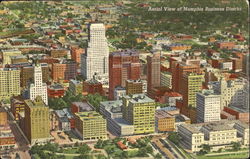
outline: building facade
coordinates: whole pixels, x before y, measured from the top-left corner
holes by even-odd
[[[31,100],[25,100],[25,113],[24,122],[25,120],[24,132],[27,138],[31,144],[42,142],[47,142],[50,138],[50,126],[49,111],[49,107],[45,105],[45,104],[41,96],[37,96],[33,101]]]
[[[67,80],[67,81],[71,79],[75,79],[76,77],[76,72],[77,66],[76,62],[75,62],[71,60],[65,60],[58,63],[53,63],[52,66],[52,77],[54,81],[63,80]]]
[[[220,121],[220,114],[221,108],[220,110],[221,104],[221,96],[213,92],[213,90],[202,90],[202,92],[198,92],[196,95],[196,103],[197,113],[197,122],[200,123],[218,121]]]
[[[30,84],[28,93],[29,99],[34,100],[37,96],[41,96],[45,104],[48,105],[48,101],[47,88],[47,84],[42,82],[42,69],[40,64],[36,64],[34,67],[34,83]]]
[[[126,90],[126,93],[127,95],[132,94],[139,94],[143,93],[143,84],[141,80],[140,79],[138,80],[126,80],[126,88],[125,86]]]
[[[138,134],[153,133],[155,130],[155,108],[156,104],[155,101],[144,94],[136,94],[132,95],[128,95],[123,97],[122,99],[123,103],[122,107],[123,117],[127,122],[133,125],[134,125],[134,134]]]
[[[89,36],[88,47],[86,53],[87,54],[82,54],[81,59],[81,73],[84,78],[88,80],[89,80],[96,74],[101,77],[107,80],[108,82],[108,62],[109,50],[106,36],[105,35],[105,28],[104,24],[100,23],[91,23],[89,27]]]
[[[21,92],[20,87],[20,70],[13,68],[0,68],[0,100],[3,100],[8,99],[12,96],[14,95],[15,96],[20,95]]]
[[[114,97],[113,96],[115,87],[120,86],[125,87],[126,85],[126,80],[130,79],[131,80],[136,80],[140,78],[140,65],[139,56],[138,52],[136,52],[132,50],[128,50],[124,51],[118,52],[113,52],[109,57],[109,80],[110,78],[109,85],[109,97],[110,99],[114,99]]]
[[[160,60],[160,53],[156,53],[152,56],[147,56],[147,92],[150,96],[151,90],[155,87],[159,87],[160,85],[160,73],[161,75],[160,68],[161,63]]]
[[[161,86],[165,86],[171,89],[172,89],[172,74],[169,72],[161,72],[161,77],[160,75],[161,79],[160,77]]]
[[[220,149],[220,148],[225,149],[231,149],[233,141],[234,142],[239,142],[241,145],[241,147],[248,147],[249,145],[249,128],[248,124],[242,122],[237,120],[222,120],[220,121],[213,122],[198,124],[183,124],[178,127],[178,134],[180,135],[181,139],[181,143],[184,147],[192,152],[197,152],[201,150],[202,149],[202,145],[206,144],[210,146],[211,147],[211,151],[216,151]]]
[[[106,119],[105,119],[98,113],[94,111],[91,111],[87,112],[83,112],[75,113],[75,126],[76,130],[83,140],[92,140],[105,139],[107,138],[106,125]]]

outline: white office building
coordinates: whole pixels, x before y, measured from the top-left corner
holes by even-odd
[[[249,103],[245,101],[248,99],[248,92],[247,94],[248,88],[248,83],[246,79],[242,78],[238,78],[233,80],[229,80],[227,81],[223,78],[222,77],[219,81],[211,82],[209,82],[209,87],[213,88],[215,92],[221,94],[221,111],[224,107],[233,106],[238,107],[242,107],[247,109],[249,107],[248,105]]]
[[[196,99],[197,113],[197,122],[200,123],[209,122],[218,121],[222,118],[220,118],[220,114],[221,108],[220,110],[221,104],[220,99],[221,99],[220,95],[216,94],[215,94],[213,90],[203,90],[203,91],[196,94]]]
[[[94,75],[100,77],[103,84],[104,83],[108,81],[108,67],[109,49],[107,41],[107,39],[105,36],[105,28],[104,24],[100,23],[91,23],[89,27],[89,32],[88,47],[86,51],[86,54],[82,54],[81,57],[81,73],[84,78],[88,80],[92,79]]]
[[[29,91],[28,96],[29,94],[29,99],[34,100],[37,96],[41,96],[45,104],[48,105],[47,88],[47,84],[42,82],[42,69],[40,64],[36,64],[34,67],[34,83],[30,84]]]

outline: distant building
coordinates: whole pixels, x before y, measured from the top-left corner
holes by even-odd
[[[20,115],[21,113],[23,117],[24,115],[24,110],[25,106],[24,99],[20,96],[13,96],[10,101],[11,103],[11,111],[15,118],[15,120],[19,120]]]
[[[161,66],[160,59],[160,53],[156,53],[152,56],[147,56],[147,94],[150,96],[151,93],[153,88],[161,86],[160,85],[160,64]],[[151,96],[152,98],[152,95]]]
[[[126,95],[126,89],[124,87],[118,86],[116,88],[115,86],[114,93],[114,100],[119,100],[124,96]]]
[[[74,61],[68,60],[64,60],[59,63],[53,63],[52,66],[52,77],[54,81],[57,81],[61,79],[62,80],[67,80],[67,81],[71,79],[75,79],[76,77],[76,73],[77,65]]]
[[[231,119],[235,119],[239,120],[243,122],[249,123],[249,110],[247,110],[237,107],[229,106],[231,107],[224,107],[224,108],[221,113],[221,117],[222,119],[226,119],[230,120]]]
[[[184,115],[180,114],[180,112],[178,108],[174,107],[164,107],[166,108],[161,108],[156,110],[155,117],[155,131],[158,132],[164,132],[173,131],[177,131],[177,126],[185,123],[188,124],[192,123],[191,122],[191,120],[187,117]]]
[[[120,86],[125,87],[126,85],[126,80],[130,79],[131,80],[136,80],[140,78],[140,63],[139,56],[138,52],[137,52],[133,50],[124,50],[126,51],[115,52],[111,53],[109,57],[109,80],[110,78],[109,85],[109,97],[110,99],[114,99],[113,94],[114,96],[114,91],[115,87]]]
[[[33,101],[31,100],[25,100],[25,115],[24,119],[25,123],[24,132],[27,138],[32,145],[36,143],[45,142],[49,141],[50,139],[50,126],[49,111],[49,107],[45,105],[45,104],[41,96],[36,96],[36,97]]]
[[[0,101],[2,100],[9,99],[12,95],[16,96],[21,94],[20,83],[20,70],[19,70],[15,68],[0,68]]]
[[[232,147],[232,143],[235,142],[239,142],[241,145],[241,147],[248,147],[249,145],[249,125],[240,121],[232,120],[233,121],[225,120],[220,120],[222,121],[211,122],[199,124],[183,124],[179,126],[178,127],[178,134],[180,135],[181,139],[180,143],[187,149],[193,152],[197,152],[201,150],[203,145],[205,144],[210,146],[211,147],[211,151],[216,151],[220,149],[220,148],[224,149],[228,149]]]
[[[53,49],[49,50],[49,53],[51,57],[56,58],[60,58],[65,57],[69,54],[69,50],[65,49]]]
[[[75,95],[82,94],[83,90],[83,83],[80,81],[76,81],[78,80],[71,79],[69,83],[69,90]]]
[[[217,93],[221,94],[221,110],[225,107],[227,107],[231,105],[234,106],[243,106],[246,110],[250,108],[248,106],[249,104],[247,99],[246,101],[249,92],[248,91],[248,84],[247,80],[243,78],[239,78],[234,80],[229,80],[227,81],[223,78],[222,78],[218,80],[220,81],[210,82],[209,83],[210,87],[212,87]]]
[[[169,91],[171,92],[167,92],[160,98],[162,98],[161,103],[165,103],[169,105],[170,106],[176,106],[176,101],[181,100],[183,99],[181,94],[180,94],[176,92],[173,92]]]
[[[6,64],[11,64],[11,56],[18,56],[22,55],[21,52],[21,51],[13,49],[11,50],[2,50],[1,49],[0,54],[2,58],[2,65],[4,66]]]
[[[73,60],[78,64],[82,63],[81,62],[81,55],[85,53],[85,50],[82,48],[73,47],[72,49],[71,47],[71,59]]]
[[[196,98],[197,118],[197,122],[200,123],[218,121],[220,121],[221,102],[221,98],[219,94],[214,93],[214,91],[212,90],[202,90],[202,92],[198,92],[196,95],[197,100]]]
[[[30,64],[22,66],[21,67],[21,87],[27,87],[32,83],[34,82],[34,70],[35,66]],[[49,67],[47,63],[40,63],[42,70],[42,76],[43,74],[42,79],[43,83],[45,83],[49,81]]]
[[[83,112],[75,113],[75,129],[79,135],[80,135],[83,140],[92,140],[105,139],[107,138],[106,125],[106,119],[105,119],[98,113],[94,111],[89,111],[87,112]]]
[[[47,88],[47,84],[42,82],[42,69],[40,64],[35,64],[34,67],[34,83],[30,84],[28,91],[28,95],[29,99],[33,100],[36,99],[37,96],[41,96],[41,97],[46,105],[48,105],[48,101]]]
[[[74,113],[82,112],[93,111],[94,109],[89,103],[85,102],[72,102],[71,107],[71,112]]]
[[[85,95],[90,94],[94,94],[99,93],[97,94],[103,95],[104,93],[103,87],[102,83],[95,79],[89,79],[91,80],[84,81],[83,84],[83,94]]]
[[[143,84],[141,80],[139,79],[137,80],[126,80],[126,88],[125,86],[126,90],[126,93],[127,95],[132,94],[139,94],[143,93]]]
[[[218,48],[223,49],[233,49],[235,47],[235,43],[233,42],[217,42],[216,44]]]
[[[61,84],[55,83],[56,84],[49,85],[47,89],[49,99],[50,98],[58,98],[63,97],[65,92],[64,88]]]
[[[165,86],[171,89],[172,89],[172,74],[169,72],[161,72],[160,80],[161,84],[161,86]]]

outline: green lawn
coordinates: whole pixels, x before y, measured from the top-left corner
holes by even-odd
[[[128,152],[128,156],[131,157],[135,157],[136,156],[138,151],[136,150],[129,150]]]
[[[213,156],[196,156],[197,159],[246,159],[250,156],[249,155],[248,153],[236,153],[234,154],[221,155]]]
[[[77,153],[78,148],[69,148],[67,149],[63,149],[63,153],[69,154],[73,154]]]

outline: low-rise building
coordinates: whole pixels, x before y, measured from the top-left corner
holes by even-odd
[[[141,80],[139,79],[137,80],[126,80],[126,88],[125,86],[126,90],[126,94],[128,95],[129,94],[136,94],[143,93],[143,84]]]
[[[15,120],[19,120],[19,116],[21,113],[23,117],[24,115],[24,110],[25,106],[24,99],[20,96],[13,96],[11,99],[11,111],[15,118]]]
[[[61,84],[55,83],[56,84],[49,85],[47,88],[48,97],[51,98],[58,98],[63,97],[65,92],[64,88]]]
[[[72,114],[70,114],[72,113],[67,110],[69,109],[64,108],[66,109],[59,110],[55,110],[54,112],[58,122],[58,130],[65,131],[70,131],[72,127],[73,129],[75,126],[75,122]],[[55,129],[57,129],[56,127]]]
[[[83,85],[81,81],[76,81],[78,80],[71,79],[69,83],[69,90],[75,95],[82,94],[83,89]]]
[[[171,107],[166,107],[158,109],[156,109],[155,118],[155,128],[156,132],[162,132],[175,131],[177,130],[177,126],[183,124],[190,124],[191,122],[191,120],[189,118],[184,115],[180,114],[180,110],[178,108],[169,106]]]
[[[179,126],[178,127],[178,134],[180,135],[181,139],[181,143],[183,147],[193,152],[197,152],[201,150],[203,145],[205,144],[210,146],[211,147],[211,151],[216,151],[220,149],[220,148],[225,149],[231,148],[233,142],[238,142],[240,143],[242,147],[248,147],[249,145],[249,128],[248,124],[245,123],[238,120],[220,120],[222,121],[213,122],[198,124],[183,124]]]
[[[12,149],[15,148],[16,144],[15,137],[11,130],[9,125],[0,125],[0,150]]]
[[[75,119],[75,129],[76,131],[83,140],[92,140],[105,139],[107,138],[106,125],[106,119],[105,119],[98,113],[94,111],[91,111],[87,112],[83,112],[75,113],[74,117]]]
[[[71,112],[74,113],[82,112],[93,111],[94,110],[93,105],[92,107],[89,103],[85,102],[72,102],[71,107]]]
[[[110,132],[115,135],[120,136],[133,135],[134,131],[134,126],[130,124],[122,118],[122,111],[121,109],[122,105],[122,101],[120,100],[117,100],[113,101],[109,101],[101,102],[100,105],[100,113],[104,115],[106,117],[107,121],[107,127]]]
[[[115,86],[114,93],[114,98],[115,100],[119,100],[124,96],[126,95],[126,89],[124,87],[118,86],[116,88]]]

